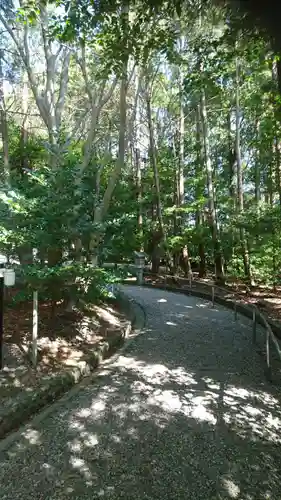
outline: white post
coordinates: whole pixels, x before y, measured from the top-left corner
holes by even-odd
[[[38,291],[34,291],[33,294],[33,317],[32,338],[32,362],[34,367],[36,367],[37,363],[37,347],[38,327]]]
[[[254,306],[253,308],[253,326],[252,324],[253,328],[253,341],[255,344],[256,340],[256,325],[257,327],[256,322],[256,310]]]
[[[266,355],[267,371],[267,375],[270,380],[271,378],[271,373],[270,356],[270,337],[269,330],[267,327],[266,332]]]
[[[212,286],[212,306],[214,309],[215,301],[215,288],[216,287]]]

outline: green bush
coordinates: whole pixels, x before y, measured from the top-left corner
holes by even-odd
[[[81,300],[88,303],[93,302],[97,302],[110,296],[110,292],[106,285],[117,283],[121,280],[123,275],[122,271],[116,270],[106,270],[101,268],[97,268],[90,265],[75,262],[68,265],[63,265],[52,267],[41,267],[38,265],[23,266],[18,269],[19,279],[24,286],[18,293],[14,300],[16,301],[30,299],[33,290],[38,290],[41,300],[62,301],[67,302],[72,299],[76,304]]]

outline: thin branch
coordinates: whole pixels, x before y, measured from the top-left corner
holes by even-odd
[[[25,66],[28,76],[30,84],[31,89],[33,93],[34,97],[42,118],[47,128],[49,125],[47,117],[46,108],[42,98],[40,97],[38,92],[36,79],[30,63],[30,55],[28,41],[28,25],[26,24],[24,25],[23,48],[21,42],[16,36],[14,31],[5,18],[0,13],[0,20],[12,39]]]
[[[93,105],[93,93],[91,87],[89,83],[88,75],[86,65],[86,59],[85,44],[81,44],[81,59],[76,56],[76,60],[81,69],[85,84],[85,88],[86,92],[88,95],[91,105]]]
[[[117,85],[118,80],[117,77],[116,77],[112,83],[112,84],[110,88],[104,98],[101,100],[100,101],[99,105],[102,107],[106,105],[109,100],[110,100]]]
[[[56,112],[56,120],[58,128],[60,128],[62,111],[65,103],[65,99],[67,91],[69,78],[69,67],[70,63],[71,53],[68,49],[64,49],[64,50],[61,73],[60,81],[59,96],[56,105],[55,114]]]

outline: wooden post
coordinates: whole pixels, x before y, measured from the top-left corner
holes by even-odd
[[[212,307],[214,307],[215,303],[215,288],[216,287],[212,286]]]
[[[266,368],[266,374],[269,380],[271,381],[272,379],[271,369],[270,362],[270,336],[268,328],[266,330]]]
[[[32,337],[32,362],[34,367],[36,367],[37,363],[37,351],[38,351],[37,347],[38,327],[38,291],[34,291],[33,294],[33,316]]]
[[[253,322],[252,328],[253,326],[253,343],[256,343],[256,310],[254,306],[253,310],[253,314],[252,318]]]

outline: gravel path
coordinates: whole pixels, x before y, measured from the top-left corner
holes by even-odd
[[[25,427],[21,437],[5,452],[0,453],[0,500],[78,499],[151,500],[214,500],[231,499],[248,500],[281,500],[281,470],[280,433],[281,411],[276,390],[265,381],[261,358],[252,350],[250,322],[241,316],[235,324],[232,312],[220,307],[212,309],[208,303],[200,299],[158,290],[125,286],[125,291],[145,307],[146,325],[141,333],[118,358],[106,364],[93,379],[93,383],[82,388],[66,402],[57,405],[51,413],[38,424]]]

